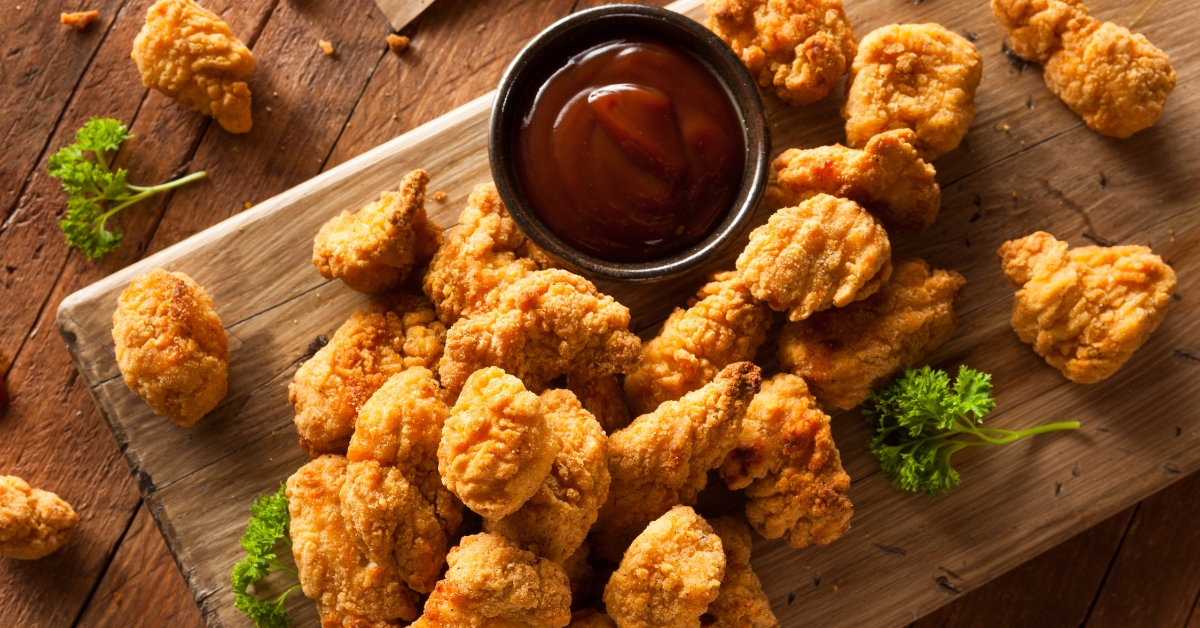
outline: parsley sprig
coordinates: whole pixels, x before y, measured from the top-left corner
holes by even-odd
[[[293,620],[285,611],[286,600],[291,593],[300,588],[300,584],[295,585],[273,600],[263,601],[247,592],[248,587],[266,578],[272,570],[285,571],[297,576],[296,570],[280,562],[274,549],[281,541],[290,547],[290,520],[285,486],[281,485],[280,489],[274,494],[259,496],[251,507],[251,516],[241,543],[247,556],[235,565],[232,574],[232,587],[235,597],[235,607],[250,617],[258,628],[288,628]]]
[[[76,143],[62,148],[49,159],[49,175],[62,180],[64,189],[69,195],[66,217],[59,223],[69,246],[79,249],[90,259],[96,259],[120,246],[123,236],[122,230],[109,231],[104,225],[110,217],[129,206],[151,196],[205,177],[207,173],[200,171],[161,185],[144,187],[128,183],[126,169],[111,170],[108,160],[108,153],[118,150],[122,143],[133,137],[119,120],[94,117],[76,133]],[[90,152],[94,160],[87,157]]]
[[[868,449],[879,459],[884,474],[898,489],[915,492],[925,492],[934,498],[961,483],[960,474],[950,465],[953,454],[967,447],[1007,444],[1034,435],[1053,431],[1079,429],[1078,421],[1058,422],[1019,431],[982,427],[984,417],[995,408],[990,375],[961,366],[953,385],[946,372],[926,366],[918,370],[909,369],[885,388],[872,392],[865,403],[863,413],[873,427]]]

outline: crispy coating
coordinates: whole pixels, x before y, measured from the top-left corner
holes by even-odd
[[[322,226],[314,241],[313,262],[322,276],[329,280],[339,278],[351,289],[366,293],[379,293],[394,288],[406,279],[414,266],[428,262],[430,251],[422,257],[420,247],[428,251],[429,245],[425,242],[418,248],[418,229],[422,238],[431,238],[436,242],[440,239],[441,227],[427,218],[424,203],[428,174],[422,170],[415,170],[404,177],[399,192],[384,191],[379,200],[369,204],[355,214],[345,211]]]
[[[784,537],[791,547],[802,548],[812,544],[826,546],[849,531],[853,506],[847,494],[851,480],[843,469],[830,429],[830,417],[820,410],[803,378],[781,372],[765,383],[748,407],[738,442],[721,466],[721,474],[730,489],[745,489],[747,519],[761,535],[770,539]]]
[[[966,134],[975,114],[975,93],[982,76],[982,57],[969,41],[937,24],[907,24],[881,27],[864,37],[851,67],[846,101],[842,109],[842,116],[846,121],[847,145],[857,148],[863,147],[872,137],[891,129],[910,128],[918,135],[916,147],[921,158],[930,161],[956,148]]]
[[[561,563],[580,547],[608,496],[610,477],[608,467],[607,436],[598,422],[569,390],[554,389],[543,392],[540,398],[542,411],[560,447],[549,473],[533,495],[515,512],[495,521],[484,520],[484,531],[503,535],[535,554]]]
[[[706,26],[733,48],[763,90],[773,90],[779,98],[793,105],[806,105],[824,98],[831,92],[837,79],[845,73],[857,50],[857,44],[841,0],[705,0],[708,19]]]
[[[21,478],[14,476],[0,476],[0,557],[24,560],[36,560],[56,551],[70,539],[78,519],[77,515],[70,505],[53,493],[33,488]]]
[[[126,385],[148,403],[155,413],[166,416],[183,427],[191,426],[219,404],[227,392],[228,368],[228,351],[227,336],[211,300],[205,291],[184,273],[155,269],[135,279],[121,295],[113,319],[113,334],[116,358]]]
[[[60,13],[60,22],[76,30],[84,30],[94,21],[99,18],[99,10],[67,13]]]
[[[408,588],[395,570],[370,560],[361,550],[355,533],[344,518],[340,496],[347,479],[347,459],[339,455],[325,455],[310,461],[288,479],[286,492],[289,506],[292,549],[304,594],[315,601],[323,626],[327,628],[386,628],[400,625],[417,617],[418,595]]]
[[[753,297],[741,275],[734,271],[715,273],[690,302],[687,310],[676,308],[666,321],[658,336],[644,344],[636,366],[625,376],[624,389],[630,410],[637,415],[653,412],[663,401],[677,400],[687,393],[705,385],[723,368],[735,362],[752,360],[765,339],[771,322],[770,308]]]
[[[609,468],[612,480],[609,498],[602,508],[591,539],[591,547],[596,556],[608,560],[617,560],[633,538],[650,522],[677,504],[691,504],[706,484],[708,471],[718,466],[736,445],[747,406],[758,391],[761,379],[761,370],[749,361],[728,365],[708,384],[683,396],[680,400],[664,402],[653,412],[639,417],[628,427],[609,436]]]
[[[456,392],[471,373],[486,366],[497,366],[524,381],[531,389],[539,390],[557,376],[585,368],[597,376],[622,372],[636,361],[641,343],[637,336],[628,331],[630,310],[609,296],[599,293],[591,282],[565,270],[549,269],[534,272],[506,287],[493,308],[461,319],[453,325],[447,335],[446,352],[440,366],[441,381],[450,392]]]
[[[1044,232],[1037,232],[1027,237],[1006,242],[999,251],[1004,273],[1013,284],[1020,287],[1015,296],[1012,325],[1018,336],[1070,380],[1081,383],[1094,383],[1111,376],[1146,340],[1163,319],[1176,286],[1175,272],[1145,246],[1081,247],[1069,249],[1067,244]]]
[[[752,539],[748,528],[740,520],[729,517],[720,517],[710,522],[714,532],[720,538],[726,561],[726,567],[717,598],[709,606],[701,623],[708,628],[778,628],[779,624],[771,609],[770,603],[757,576],[750,565]]]
[[[432,591],[445,561],[449,543],[462,520],[462,505],[454,495],[442,485],[437,465],[437,453],[442,427],[450,412],[442,398],[442,391],[430,371],[421,367],[413,367],[392,376],[361,408],[348,452],[347,478],[341,492],[343,514],[363,553],[376,564],[397,572],[410,588],[423,594]]]
[[[1046,63],[1052,54],[1061,48],[1063,34],[1070,30],[1078,29],[1083,21],[1088,20],[1088,11],[1080,0],[991,0],[991,8],[995,16],[1007,30],[1012,50],[1023,59],[1041,64]]]
[[[776,211],[765,224],[751,232],[749,242],[737,260],[737,268],[751,293],[778,311],[788,310],[789,321],[803,320],[819,310],[844,306],[874,294],[891,274],[891,245],[884,227],[857,203],[825,194],[819,194],[795,206]]]
[[[633,419],[625,399],[621,384],[615,375],[593,376],[585,371],[577,371],[567,374],[566,388],[575,394],[584,408],[594,416],[607,434],[626,427]]]
[[[577,606],[590,592],[594,579],[595,571],[588,559],[590,554],[590,545],[584,540],[567,558],[560,563],[569,579],[573,606]]]
[[[449,569],[426,603],[422,617],[413,624],[413,628],[561,628],[570,623],[570,591],[566,575],[559,564],[518,548],[516,544],[502,536],[483,533],[466,537],[449,554]]]
[[[575,612],[572,616],[571,622],[568,628],[617,628],[617,625],[611,617],[592,608],[588,608]]]
[[[559,447],[556,434],[549,425],[538,397],[525,389],[520,380],[495,367],[487,367],[472,374],[467,380],[449,418],[443,426],[438,452],[439,470],[444,484],[461,499],[466,506],[487,519],[496,520],[516,512],[539,488],[552,469]]]
[[[822,406],[851,410],[863,401],[871,389],[880,385],[895,372],[917,362],[950,338],[957,324],[952,305],[959,300],[966,282],[957,272],[940,270],[931,272],[927,263],[919,259],[896,261],[891,278],[875,295],[846,307],[817,313],[805,321],[786,324],[779,339],[777,356],[782,369],[804,378]]]
[[[646,526],[629,547],[605,588],[604,599],[608,612],[621,628],[700,628],[702,615],[717,597],[726,568],[726,560],[722,542],[711,526],[690,507],[681,505],[673,508]]]
[[[771,166],[771,179],[765,195],[769,204],[778,209],[795,206],[822,193],[854,201],[891,228],[922,230],[934,222],[940,208],[941,196],[934,167],[921,159],[916,149],[917,135],[910,129],[896,129],[873,136],[862,150],[850,149],[839,144],[806,150],[789,149],[774,160]]]
[[[244,79],[254,70],[254,59],[249,49],[231,33],[229,26],[216,15],[204,9],[192,0],[159,0],[148,11],[145,24],[135,39],[132,56],[138,67],[145,87],[155,89],[190,109],[215,118],[226,131],[237,134],[249,132],[252,126],[251,93]]]
[[[398,294],[387,300],[376,300],[368,309],[355,312],[337,331],[329,342],[299,368],[289,389],[289,399],[296,411],[295,423],[302,447],[311,457],[326,453],[346,453],[360,408],[391,376],[411,367],[435,369],[444,347],[445,328],[436,318],[432,305],[422,297],[406,294]]]

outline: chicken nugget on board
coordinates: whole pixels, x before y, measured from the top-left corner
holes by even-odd
[[[20,560],[36,560],[48,555],[66,544],[72,535],[78,520],[77,515],[71,506],[54,493],[34,488],[18,476],[0,476],[0,556]]]
[[[709,606],[700,622],[702,626],[713,628],[779,628],[779,623],[771,609],[770,603],[762,588],[762,584],[750,565],[752,539],[749,530],[741,520],[730,517],[719,517],[710,522],[714,532],[720,538],[726,561],[725,571],[717,597]]]

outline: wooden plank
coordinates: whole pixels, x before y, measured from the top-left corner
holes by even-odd
[[[975,150],[959,154],[944,172],[965,168],[958,180],[947,180],[944,217],[928,233],[897,239],[897,250],[961,270],[971,279],[959,334],[932,358],[943,365],[963,360],[997,374],[997,392],[1006,410],[995,417],[997,426],[1027,425],[1068,413],[1086,418],[1097,429],[1076,437],[1059,436],[965,457],[961,467],[969,484],[932,504],[924,497],[898,495],[878,474],[864,447],[864,424],[851,412],[835,416],[835,431],[855,484],[851,491],[859,510],[852,535],[825,549],[796,552],[775,543],[759,542],[754,559],[784,624],[885,625],[906,622],[955,596],[938,582],[941,566],[954,572],[953,587],[967,591],[1177,478],[1161,470],[1167,460],[1186,473],[1200,466],[1196,449],[1200,416],[1175,415],[1185,429],[1183,441],[1164,443],[1155,438],[1164,414],[1146,410],[1172,393],[1173,407],[1193,408],[1195,366],[1171,352],[1197,344],[1195,309],[1188,300],[1176,303],[1165,324],[1124,370],[1102,388],[1069,385],[1017,341],[1006,322],[1011,292],[997,272],[994,247],[1005,237],[1045,227],[1079,242],[1081,230],[1104,227],[1107,237],[1148,239],[1176,265],[1185,296],[1196,285],[1187,272],[1200,263],[1191,252],[1200,241],[1199,213],[1184,191],[1197,164],[1196,131],[1185,124],[1200,112],[1194,69],[1177,60],[1183,81],[1158,131],[1121,144],[1097,138],[1066,111],[1051,112],[1044,141],[1008,151],[977,124]],[[308,241],[318,224],[340,208],[356,208],[413,166],[426,167],[453,200],[432,213],[451,223],[469,186],[488,177],[482,139],[487,101],[477,101],[438,121],[442,134],[424,127],[389,143],[73,297],[61,310],[60,325],[73,336],[77,359],[126,447],[126,455],[147,481],[143,488],[211,624],[235,625],[225,584],[248,503],[256,493],[269,489],[301,463],[282,387],[320,320],[330,331],[363,299],[318,279],[307,264]],[[130,277],[155,263],[186,270],[209,289],[234,337],[234,363],[258,379],[235,378],[238,388],[206,434],[163,429],[124,389],[107,380],[116,374],[105,349],[111,304]],[[634,309],[643,330],[695,286],[694,280],[649,288],[604,287]],[[774,121],[782,147],[822,141],[841,124],[828,122],[833,103],[806,110],[792,123]],[[1101,199],[1086,205],[1094,173],[1097,167],[1117,173]],[[981,103],[1012,88],[1000,76],[981,93]],[[873,543],[908,548],[904,557],[881,552]],[[813,586],[801,564],[824,574],[822,586]],[[1140,163],[1165,154],[1169,161],[1150,172]],[[1125,208],[1148,200],[1155,203],[1132,217]],[[1196,46],[1182,42],[1180,57],[1195,58]],[[238,449],[221,443],[225,431],[237,435]],[[1079,152],[1090,156],[1086,165],[1068,159]],[[978,30],[999,32],[990,17]],[[1057,210],[1060,200],[1084,209]],[[1070,473],[1074,462],[1084,471],[1077,479]],[[697,1],[679,6],[697,14]],[[1043,182],[1029,173],[1054,173]],[[287,229],[271,229],[286,217]],[[250,469],[226,461],[250,461]],[[1100,469],[1127,469],[1123,476]],[[270,365],[260,360],[275,351]]]
[[[401,30],[425,10],[435,0],[375,0],[378,7],[388,19],[393,29],[397,31]]]

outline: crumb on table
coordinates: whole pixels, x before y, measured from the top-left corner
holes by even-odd
[[[438,202],[444,201],[446,197],[445,191],[439,191],[434,194],[434,200]]]
[[[393,52],[400,53],[407,49],[411,41],[409,37],[393,33],[387,35],[386,39],[389,49]]]
[[[76,30],[82,30],[86,28],[95,20],[99,17],[99,11],[96,10],[81,12],[61,13],[60,18],[61,23],[70,27]]]
[[[326,55],[334,55],[334,49],[333,45],[328,40],[320,39],[318,43],[319,46]]]

